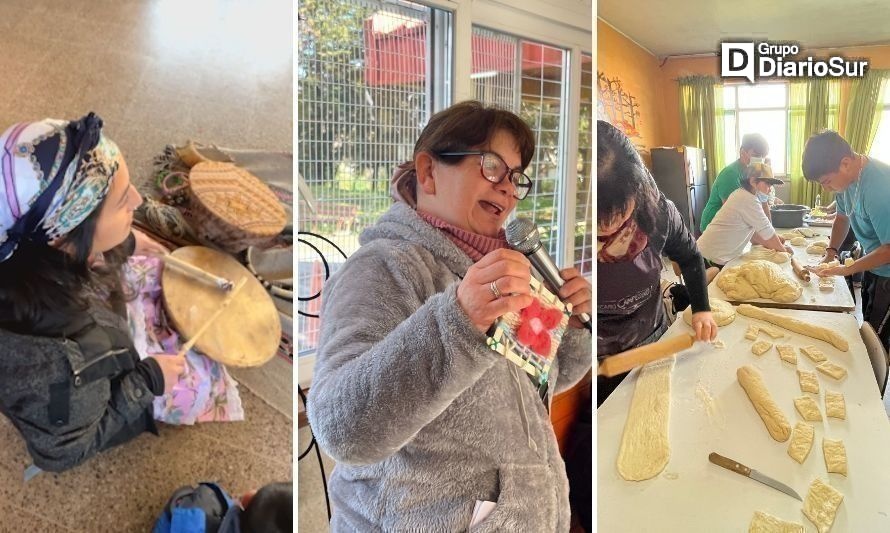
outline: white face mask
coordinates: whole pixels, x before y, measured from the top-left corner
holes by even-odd
[[[757,200],[762,203],[768,202],[770,197],[768,194],[763,193],[757,190],[756,194]]]

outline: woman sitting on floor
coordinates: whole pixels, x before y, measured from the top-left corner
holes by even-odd
[[[184,358],[160,354],[141,361],[133,346],[127,323],[121,268],[129,254],[164,250],[144,235],[130,230],[134,211],[142,202],[141,196],[131,184],[127,166],[116,145],[102,134],[102,120],[92,113],[76,121],[47,120],[13,125],[0,136],[0,267],[0,411],[9,418],[22,435],[35,465],[44,470],[63,471],[79,464],[102,451],[128,441],[145,431],[157,432],[153,419],[153,399],[171,389],[184,367]]]

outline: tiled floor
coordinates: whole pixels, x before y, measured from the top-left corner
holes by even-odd
[[[74,119],[92,110],[104,118],[108,135],[118,143],[136,181],[149,181],[152,157],[167,144],[192,139],[226,146],[292,151],[292,9],[290,0],[260,0],[236,2],[225,0],[1,0],[0,11],[0,131],[17,121],[48,117]],[[0,533],[42,531],[114,532],[147,531],[169,495],[179,486],[214,479],[236,494],[272,481],[292,479],[292,432],[290,419],[258,398],[264,393],[241,387],[247,422],[161,428],[161,438],[145,435],[62,475],[43,474],[23,485],[22,472],[28,462],[23,443],[9,423],[0,416]]]

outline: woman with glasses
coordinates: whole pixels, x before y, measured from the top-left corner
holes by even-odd
[[[510,214],[533,187],[524,171],[536,151],[532,132],[516,114],[466,101],[434,115],[417,139],[412,160],[398,167],[391,182],[395,205],[360,236],[362,246],[327,283],[323,294],[320,341],[307,408],[310,423],[321,447],[338,462],[328,486],[334,508],[331,531],[458,531],[479,524],[479,531],[569,531],[570,516],[566,472],[547,413],[551,396],[574,385],[591,367],[591,336],[573,315],[551,371],[549,391],[542,402],[533,383],[518,367],[487,346],[485,333],[499,316],[531,305],[530,263],[522,254],[508,249],[502,229]],[[591,311],[592,286],[575,268],[560,272],[566,281],[558,295],[573,305],[575,315]]]
[[[711,314],[707,295],[704,262],[689,231],[685,226],[676,207],[658,189],[654,180],[631,141],[619,130],[607,122],[597,121],[597,216],[598,264],[597,356],[599,361],[630,349],[657,341],[669,326],[664,312],[660,287],[663,254],[680,265],[688,291],[692,308],[692,323],[697,340],[708,341],[716,338],[717,326]],[[601,405],[627,375],[626,373],[610,378],[598,376],[597,391],[597,406]]]

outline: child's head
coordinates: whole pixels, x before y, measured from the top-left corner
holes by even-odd
[[[240,524],[242,533],[276,533],[293,531],[293,482],[282,482],[267,485],[258,490],[254,495],[246,495],[241,501],[244,511],[241,515]]]

